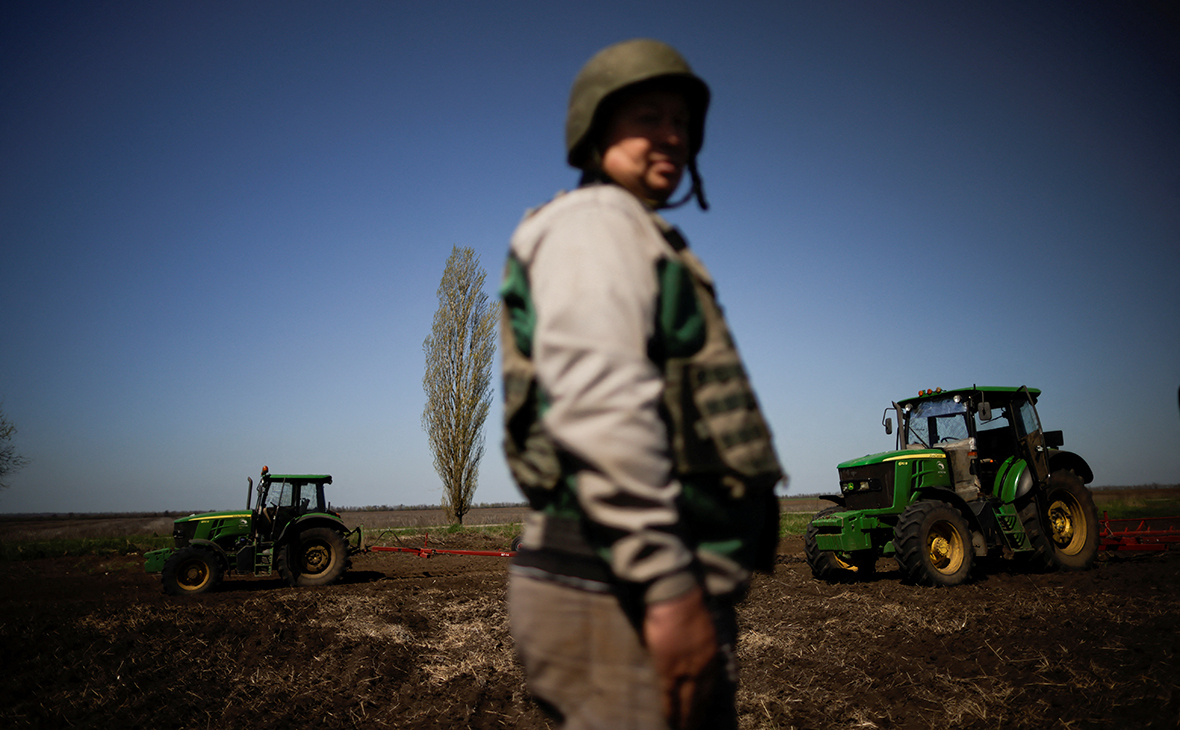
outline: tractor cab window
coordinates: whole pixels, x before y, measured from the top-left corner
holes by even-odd
[[[288,507],[293,505],[294,493],[293,485],[285,482],[279,483],[272,483],[267,498],[266,506],[271,507]]]
[[[986,461],[994,461],[999,462],[1016,454],[1017,444],[1015,435],[1012,429],[1012,415],[1011,408],[1007,405],[993,403],[991,407],[991,419],[986,421],[982,420],[977,412],[975,416],[975,422],[978,456]]]
[[[1009,425],[1009,420],[1008,411],[1005,406],[993,404],[991,410],[992,419],[986,421],[982,420],[977,412],[975,416],[976,432],[984,431],[1006,429]]]
[[[969,413],[967,403],[962,401],[956,402],[952,397],[941,400],[925,401],[913,405],[907,416],[906,444],[912,447],[933,447],[943,441],[953,441],[969,438],[968,423]]]
[[[301,494],[301,500],[308,511],[320,512],[325,511],[325,507],[322,497],[323,494],[322,487],[314,483],[308,483],[303,486]]]
[[[301,485],[299,506],[301,514],[311,511],[323,511],[319,498],[319,490],[316,484],[308,482]]]
[[[1036,411],[1033,405],[1030,401],[1026,400],[1020,403],[1017,421],[1017,429],[1021,437],[1036,433],[1041,428]]]

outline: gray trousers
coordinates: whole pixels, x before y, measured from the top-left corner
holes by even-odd
[[[634,620],[613,593],[587,590],[514,572],[510,573],[508,594],[511,629],[519,657],[525,667],[528,689],[536,700],[566,730],[667,730],[668,726],[662,714],[658,681]],[[736,663],[734,659],[735,625],[733,607],[727,604],[713,610],[724,667],[708,707],[697,727],[727,729],[736,728]]]

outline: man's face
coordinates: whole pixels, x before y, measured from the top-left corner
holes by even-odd
[[[645,90],[626,97],[614,111],[605,128],[602,169],[609,177],[641,199],[662,204],[671,196],[680,182],[689,154],[689,131],[690,111],[682,93],[668,90]]]

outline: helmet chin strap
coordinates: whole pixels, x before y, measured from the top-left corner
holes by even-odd
[[[709,207],[703,191],[703,186],[699,172],[697,168],[695,157],[687,165],[690,176],[691,186],[687,193],[678,201],[671,203],[664,203],[654,206],[659,209],[675,209],[685,204],[695,196],[699,207],[703,211],[707,211]]]

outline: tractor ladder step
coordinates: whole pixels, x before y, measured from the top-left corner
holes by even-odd
[[[255,553],[254,569],[255,574],[262,574],[271,575],[273,568],[273,548],[268,548],[265,550],[260,550]]]
[[[1024,529],[1019,514],[1012,505],[1001,505],[995,512],[997,524],[1009,547],[1014,550],[1024,550],[1033,549],[1028,534]]]

